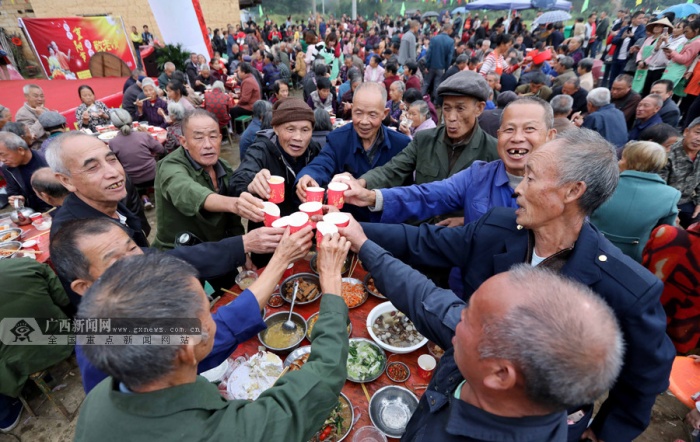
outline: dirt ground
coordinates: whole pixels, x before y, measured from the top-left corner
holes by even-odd
[[[22,415],[20,424],[9,434],[0,434],[0,442],[18,441],[37,442],[62,442],[72,440],[78,418],[74,417],[69,423],[46,398],[39,394],[38,390],[30,393],[28,400],[38,417],[33,417],[25,410]],[[642,442],[673,442],[679,439],[688,442],[693,442],[690,427],[684,424],[683,418],[689,410],[668,392],[659,396],[653,409],[650,427],[635,441]],[[84,397],[79,370],[73,357],[51,371],[54,381],[52,386],[56,391],[56,395],[70,412],[76,411]],[[234,146],[230,145],[226,141],[222,146],[221,156],[235,168],[240,164],[237,140],[234,136]],[[156,228],[155,210],[147,213],[152,230],[149,240],[153,240]]]

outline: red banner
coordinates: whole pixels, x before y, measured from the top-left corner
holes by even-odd
[[[133,48],[120,17],[105,16],[99,17],[37,18],[28,18],[20,19],[20,25],[24,27],[30,41],[39,57],[47,77],[53,79],[82,79],[91,77],[89,66],[91,57],[98,52],[107,52],[115,55],[124,61],[131,70],[137,66],[133,54]]]

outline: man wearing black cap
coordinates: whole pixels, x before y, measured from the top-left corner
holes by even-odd
[[[372,169],[360,177],[358,184],[368,189],[389,188],[402,185],[406,179],[414,175],[416,184],[422,184],[445,179],[462,170],[467,168],[476,160],[490,161],[497,160],[496,140],[481,129],[477,123],[477,119],[483,111],[488,97],[489,85],[481,75],[468,71],[463,71],[452,76],[439,86],[438,93],[444,100],[442,111],[445,123],[436,128],[418,132],[408,146],[385,165]]]
[[[53,111],[48,111],[39,116],[39,121],[47,134],[48,134],[48,138],[41,143],[41,152],[45,151],[46,147],[53,137],[60,135],[66,131],[66,120],[64,116],[57,112]]]

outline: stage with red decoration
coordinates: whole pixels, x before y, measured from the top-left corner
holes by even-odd
[[[123,94],[122,89],[128,77],[108,77],[106,78],[95,78],[80,80],[16,80],[0,81],[0,104],[10,109],[14,120],[14,116],[19,108],[23,105],[25,101],[22,90],[26,84],[37,84],[43,89],[45,96],[45,107],[59,112],[66,117],[69,129],[75,129],[75,110],[81,103],[78,93],[78,86],[85,84],[89,85],[94,91],[97,100],[101,101],[109,108],[117,108],[121,106]]]

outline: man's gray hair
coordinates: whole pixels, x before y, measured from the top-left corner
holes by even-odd
[[[592,403],[614,385],[623,364],[624,346],[623,337],[614,313],[604,300],[585,285],[559,275],[548,269],[519,263],[507,272],[511,285],[526,294],[526,299],[510,309],[503,315],[486,320],[483,329],[482,339],[478,347],[481,359],[496,358],[511,361],[523,376],[525,393],[532,402],[556,412],[587,403]]]
[[[602,87],[598,87],[600,88],[595,88],[590,91],[587,96],[587,100],[593,107],[600,108],[611,103],[611,95],[609,89]]]
[[[613,195],[619,180],[619,171],[617,154],[615,147],[596,132],[583,128],[577,130],[564,132],[557,137],[558,149],[557,156],[559,179],[561,185],[574,182],[585,182],[586,189],[577,204],[585,215],[590,215]]]
[[[23,89],[23,93],[24,95],[28,95],[31,89],[37,89],[42,90],[42,89],[39,85],[29,83],[31,84],[28,84],[24,85]]]
[[[543,109],[544,113],[544,121],[545,125],[548,130],[554,128],[554,113],[551,105],[547,102],[538,97],[532,96],[521,96],[507,104],[504,109],[500,116],[499,127],[503,122],[503,117],[505,113],[505,110],[512,106],[531,104],[538,105]]]
[[[402,96],[405,91],[405,83],[402,81],[399,80],[397,81],[392,82],[391,86],[396,86]]]
[[[664,103],[663,97],[657,94],[651,94],[646,97],[643,98],[649,98],[655,102],[656,106],[660,108],[663,107],[663,103]]]
[[[93,138],[92,136],[76,131],[70,131],[62,134],[51,139],[47,146],[45,153],[45,158],[50,168],[56,173],[60,173],[67,176],[70,176],[70,172],[65,166],[62,155],[63,147],[64,143],[75,138],[82,137],[88,137]]]
[[[169,61],[165,63],[164,62],[163,68],[164,70],[171,69],[176,69],[176,67],[174,63]]]
[[[27,143],[19,136],[14,133],[6,131],[2,131],[0,134],[0,144],[4,145],[8,150],[12,151],[16,151],[21,148],[28,149]]]
[[[258,118],[261,122],[267,113],[272,113],[272,105],[269,101],[265,100],[259,100],[254,103],[252,110],[253,114],[253,118]]]
[[[214,82],[212,86],[212,89],[215,89],[220,90],[220,91],[225,93],[226,92],[225,87],[223,82],[219,80],[218,80]]]
[[[571,112],[573,108],[573,103],[574,101],[572,96],[564,94],[560,94],[552,98],[550,102],[555,116],[560,115],[568,116]]]
[[[143,255],[127,257],[119,260],[107,269],[103,275],[93,284],[82,299],[77,317],[85,319],[99,318],[110,319],[115,318],[157,320],[197,318],[203,311],[197,272],[190,264],[165,254],[152,253]],[[86,357],[94,366],[123,383],[132,391],[165,377],[174,370],[176,357],[181,348],[179,345],[85,345],[81,348]]]
[[[359,92],[366,89],[371,89],[371,91],[380,94],[382,98],[382,102],[385,103],[387,100],[387,94],[386,89],[382,83],[370,82],[364,82],[358,86],[355,91],[353,96],[356,97]]]
[[[689,130],[699,125],[700,125],[700,117],[693,119],[688,125],[687,128]]]
[[[558,59],[559,64],[563,66],[566,70],[572,68],[575,63],[573,58],[569,56],[559,56]]]
[[[430,110],[428,104],[423,100],[417,100],[410,104],[410,107],[416,107],[418,110],[419,114],[425,117],[429,117],[430,113]]]
[[[573,77],[568,79],[563,83],[566,84],[571,84],[578,90],[580,87],[580,79],[577,77]]]
[[[179,103],[173,102],[169,102],[167,107],[169,116],[175,121],[182,121],[186,115],[186,111],[183,105]]]

